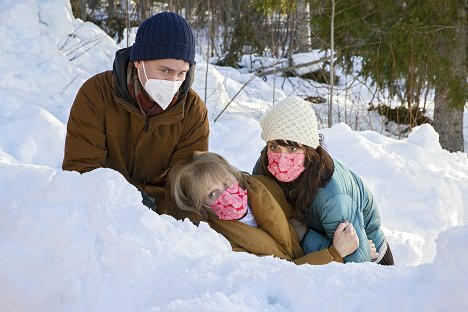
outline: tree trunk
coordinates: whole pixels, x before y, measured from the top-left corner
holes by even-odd
[[[191,4],[189,0],[185,0],[185,14],[184,18],[190,23],[191,17]]]
[[[454,105],[450,105],[448,95],[448,89],[442,90],[436,89],[435,96],[435,105],[433,125],[434,129],[439,135],[439,141],[442,147],[447,150],[452,152],[459,151],[464,151],[463,132],[463,109],[457,109]]]
[[[108,17],[111,19],[115,17],[115,5],[114,0],[108,0],[108,7],[107,9],[108,13]]]
[[[137,3],[137,12],[139,13],[139,17],[140,23],[149,17],[148,10],[148,5],[147,0],[139,0]]]
[[[335,54],[334,45],[334,29],[335,7],[335,2],[336,1],[332,0],[331,3],[332,8],[331,9],[330,36],[330,73],[329,92],[328,115],[328,128],[332,127],[333,123],[333,109],[334,77],[334,70],[335,72],[334,63]]]
[[[221,13],[221,17],[223,25],[222,24],[223,32],[222,30],[223,39],[223,47],[222,54],[226,54],[229,50],[229,44],[231,41],[231,37],[230,39],[232,28],[232,18],[231,14],[233,10],[231,10],[231,8],[235,9],[232,4],[230,0],[229,0],[222,2],[226,4],[222,7]]]
[[[296,31],[296,40],[297,52],[309,52],[311,49],[311,38],[310,21],[310,17],[309,2],[304,0],[297,0],[296,5],[297,5],[296,10],[297,10],[296,19],[297,26]]]
[[[451,48],[443,47],[442,49],[450,60],[453,67],[452,73],[453,77],[447,81],[445,87],[436,87],[435,94],[434,128],[439,134],[439,141],[442,147],[452,152],[459,151],[464,151],[463,126],[463,114],[466,98],[466,30],[463,26],[466,18],[466,12],[462,4],[458,11],[458,16],[457,39],[458,43],[455,48]],[[451,96],[450,87],[461,90],[465,96],[459,96],[457,97]]]
[[[70,2],[72,10],[73,15],[75,18],[79,18],[81,17],[80,8],[80,1],[78,0],[70,0]]]
[[[87,13],[86,9],[87,7],[87,1],[85,0],[80,0],[80,18],[84,21],[86,21]]]

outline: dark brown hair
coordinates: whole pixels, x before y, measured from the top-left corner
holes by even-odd
[[[302,220],[306,209],[310,202],[313,202],[318,187],[324,187],[330,180],[334,171],[334,165],[332,157],[326,151],[323,143],[324,139],[320,133],[319,138],[320,145],[315,149],[306,145],[302,145],[305,150],[306,157],[304,163],[305,169],[295,181],[289,182],[282,182],[277,180],[268,170],[268,160],[267,153],[268,145],[262,150],[259,165],[262,172],[266,175],[271,177],[277,181],[283,190],[287,199],[293,204],[296,218]],[[275,143],[282,146],[301,146],[297,142],[286,140],[276,140]]]

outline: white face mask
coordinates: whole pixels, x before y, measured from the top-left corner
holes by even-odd
[[[146,80],[144,84],[144,88],[151,98],[160,105],[164,111],[169,105],[171,103],[174,96],[178,91],[183,82],[184,81],[175,81],[155,79],[148,79],[143,60],[142,63],[143,70]]]

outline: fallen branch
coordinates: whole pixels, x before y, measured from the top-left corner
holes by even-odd
[[[324,62],[330,60],[330,57],[324,57],[317,60],[311,62],[298,64],[281,68],[277,68],[266,71],[257,71],[256,76],[261,77],[262,77],[278,72],[285,72],[293,70],[300,68],[309,66]]]
[[[317,60],[311,62],[298,64],[296,65],[289,66],[282,68],[276,68],[271,70],[265,71],[263,71],[259,70],[252,75],[249,79],[234,96],[226,105],[223,109],[217,116],[214,120],[215,123],[221,115],[234,100],[241,91],[252,81],[257,77],[263,77],[274,73],[290,71],[296,69],[313,65],[327,61],[331,58],[329,57],[324,57]]]

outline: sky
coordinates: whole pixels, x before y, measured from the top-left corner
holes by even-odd
[[[279,259],[232,252],[228,241],[203,223],[197,227],[187,220],[181,221],[149,211],[141,202],[140,193],[117,172],[110,169],[98,169],[82,175],[61,170],[67,118],[76,92],[84,81],[98,72],[111,69],[115,51],[122,47],[95,25],[73,18],[68,0],[3,0],[0,4],[0,153],[0,311],[301,311],[315,309],[323,311],[459,311],[468,309],[468,159],[466,152],[451,153],[441,148],[437,134],[430,125],[418,126],[406,137],[398,138],[396,125],[386,125],[380,117],[367,111],[363,105],[372,93],[368,87],[352,82],[338,70],[343,80],[336,90],[333,127],[327,128],[326,105],[315,105],[327,149],[331,155],[360,175],[372,191],[379,207],[383,228],[393,252],[396,266],[387,267],[369,263],[330,264],[322,266],[298,265]],[[251,79],[249,68],[277,61],[246,56],[242,59],[243,70],[215,66],[203,59],[203,41],[200,35],[194,88],[207,103],[210,123],[210,150],[221,154],[239,169],[250,172],[264,144],[260,137],[259,118],[275,103],[289,94],[326,96],[326,88],[317,84],[305,84],[295,79],[285,80],[277,76]],[[320,56],[320,51],[295,56],[297,61],[309,61]],[[248,80],[252,80],[220,116],[220,112]],[[465,111],[465,139],[468,133],[468,119]]]

